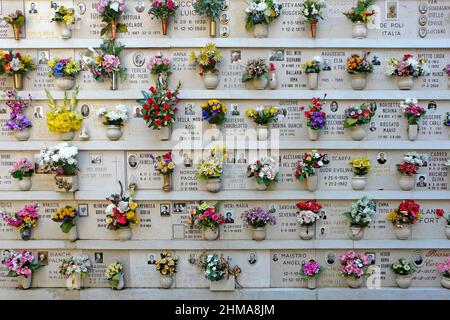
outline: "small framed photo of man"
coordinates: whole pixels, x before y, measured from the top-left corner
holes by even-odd
[[[170,216],[170,204],[168,203],[163,203],[161,204],[160,205],[160,215],[163,216]]]
[[[174,203],[174,205],[173,212],[176,213],[181,213],[185,211],[186,209],[186,203]]]
[[[427,188],[428,186],[427,175],[425,174],[420,174],[416,175],[416,187],[419,188]]]
[[[128,157],[127,161],[128,165],[131,169],[136,169],[138,167],[139,163],[137,155],[134,154],[130,154]]]
[[[225,216],[224,223],[226,223],[230,224],[235,222],[234,215],[235,217],[234,211],[232,210],[228,210],[226,211],[225,212]]]
[[[250,265],[254,265],[257,261],[257,254],[255,252],[251,252],[248,257],[248,262]]]
[[[95,252],[94,255],[94,259],[95,263],[103,263],[103,252]]]
[[[398,1],[394,0],[387,0],[386,3],[386,20],[398,20]]]
[[[48,264],[48,251],[38,251],[38,263],[40,263],[42,265],[47,266]]]
[[[101,154],[91,154],[89,155],[90,159],[90,164],[93,165],[101,165],[103,162],[103,155]]]
[[[89,204],[81,203],[79,204],[78,205],[78,216],[81,217],[87,217],[89,216],[89,212],[88,205]]]

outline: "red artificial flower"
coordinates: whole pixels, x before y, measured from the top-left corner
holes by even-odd
[[[154,94],[156,93],[156,89],[154,87],[150,87],[150,91]]]
[[[156,120],[154,124],[157,126],[161,126],[162,122],[162,121],[158,119],[159,120]]]
[[[314,200],[309,200],[307,201],[302,201],[296,204],[297,208],[298,208],[301,210],[308,210],[312,211],[316,213],[323,207]]]
[[[118,219],[117,217],[117,222],[120,224],[125,225],[127,221],[126,217],[125,215],[121,215]]]
[[[11,55],[8,53],[4,55],[5,59],[9,61],[9,59],[10,61],[12,57],[11,56]]]
[[[170,115],[166,115],[165,118],[166,121],[170,121],[171,120],[171,116]]]
[[[164,106],[164,110],[166,111],[170,110],[170,105],[169,104],[165,104]]]
[[[436,213],[438,216],[443,216],[444,215],[444,211],[442,209],[438,209],[437,208]]]
[[[412,200],[404,200],[399,206],[399,211],[402,211],[411,213],[415,214],[419,213],[420,209],[420,205],[414,201]]]
[[[152,105],[153,104],[153,100],[150,98],[148,98],[147,101],[148,104]]]
[[[145,120],[149,120],[150,118],[151,117],[147,114],[146,113],[143,117]]]
[[[169,100],[172,96],[172,93],[169,91],[166,92],[166,96]]]
[[[150,109],[150,105],[146,104],[142,107],[146,110],[149,110]]]
[[[18,51],[15,56],[17,57],[15,58],[20,58],[21,56],[21,55]]]

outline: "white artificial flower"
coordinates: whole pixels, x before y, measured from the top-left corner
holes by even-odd
[[[97,116],[101,116],[107,112],[106,108],[103,107],[101,108],[97,111]]]
[[[20,68],[20,60],[17,58],[13,58],[10,63],[10,66],[13,71],[18,71]]]

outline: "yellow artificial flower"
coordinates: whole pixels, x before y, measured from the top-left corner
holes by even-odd
[[[129,205],[131,210],[135,210],[137,207],[137,203],[136,203],[132,201],[130,201]]]
[[[387,214],[386,218],[391,221],[395,220],[397,216],[397,212],[395,210]]]

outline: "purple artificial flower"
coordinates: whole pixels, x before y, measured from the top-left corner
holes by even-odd
[[[250,209],[250,210],[243,213],[242,217],[244,221],[244,225],[246,226],[250,226],[254,228],[258,228],[263,227],[267,224],[269,223],[273,225],[277,224],[276,223],[276,218],[272,213],[265,210],[259,207],[258,207]]]
[[[325,120],[326,120],[322,112],[320,111],[315,111],[317,112],[312,112],[310,115],[310,126],[315,129],[318,130],[322,128],[325,124]]]
[[[27,128],[32,127],[32,124],[30,120],[23,114],[20,113],[11,118],[6,122],[6,125],[10,130],[15,131],[21,131]]]

